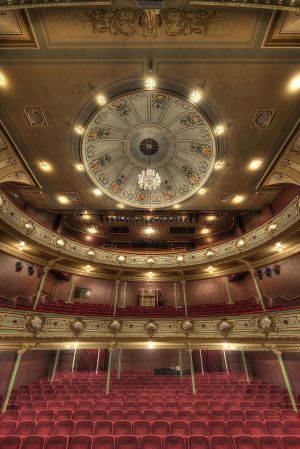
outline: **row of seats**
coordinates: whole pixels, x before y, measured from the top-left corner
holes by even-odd
[[[24,411],[12,410],[8,410],[0,419],[0,424],[4,421],[11,421],[18,422],[32,420],[38,422],[46,420],[53,420],[57,421],[65,419],[72,419],[76,421],[87,415],[92,421],[103,420],[109,420],[114,421],[124,419],[132,421],[139,420],[146,420],[150,422],[161,419],[167,421],[171,421],[177,419],[183,419],[186,421],[193,421],[194,416],[198,420],[205,422],[218,419],[225,422],[230,420],[249,421],[256,420],[262,422],[273,420],[281,421],[294,420],[299,421],[300,417],[298,413],[290,409],[269,409],[261,410],[251,409],[243,411],[239,409],[229,409],[228,411],[220,410],[215,410],[211,412],[201,410],[191,414],[187,411],[181,410],[176,413],[171,411],[165,412],[160,412],[153,409],[149,409],[142,412],[138,410],[130,410],[126,412],[122,410],[116,410],[108,411],[104,409],[96,409],[90,415],[77,410],[74,413],[73,409],[61,409],[57,410],[51,409],[43,409],[41,410],[29,409]]]
[[[34,435],[23,438],[16,436],[7,436],[0,440],[0,449],[299,449],[300,445],[300,437],[294,436],[285,436],[281,437],[269,436],[260,436],[256,438],[249,436],[238,436],[231,438],[228,436],[214,436],[210,438],[205,436],[191,436],[187,438],[176,435],[169,435],[163,438],[153,435],[145,435],[140,438],[136,436],[121,436],[116,438],[112,436],[99,436],[95,437],[78,435],[70,439],[66,436],[54,436],[46,437]]]
[[[197,420],[189,422],[181,420],[177,420],[169,422],[161,420],[151,422],[144,420],[137,420],[132,422],[128,420],[122,420],[114,422],[107,420],[94,421],[84,420],[77,421],[70,419],[63,419],[58,421],[51,420],[35,421],[22,421],[18,423],[14,421],[4,421],[0,422],[0,437],[10,435],[26,436],[35,434],[44,436],[57,435],[112,435],[116,436],[133,434],[139,436],[150,434],[161,436],[172,434],[185,436],[192,435],[212,436],[217,435],[226,435],[230,436],[245,435],[257,436],[264,435],[271,435],[275,436],[292,435],[300,436],[300,420],[277,421],[273,420],[263,422],[255,420],[250,420],[245,422],[237,420],[230,420],[225,423],[221,420],[212,420],[207,423]]]

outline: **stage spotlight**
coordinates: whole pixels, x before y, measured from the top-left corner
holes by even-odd
[[[263,279],[263,271],[261,270],[257,270],[256,273],[257,276],[260,280]]]
[[[20,272],[22,271],[23,265],[22,261],[17,261],[15,265],[15,271],[19,273]]]
[[[273,268],[273,270],[276,275],[280,275],[281,271],[281,268],[279,264],[275,264]]]
[[[267,277],[272,277],[272,270],[271,268],[267,266],[265,269],[265,273]]]
[[[31,276],[34,274],[35,270],[33,265],[29,265],[27,271],[28,271],[28,275]]]

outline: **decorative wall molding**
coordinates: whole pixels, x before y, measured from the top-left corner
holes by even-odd
[[[194,317],[187,329],[187,319],[170,318],[153,320],[136,318],[123,318],[119,321],[110,317],[104,318],[75,318],[67,315],[41,314],[32,315],[31,311],[17,311],[1,308],[0,317],[0,349],[4,349],[11,344],[19,344],[22,339],[23,344],[36,345],[37,349],[48,348],[48,345],[67,345],[76,338],[77,343],[85,347],[92,347],[97,344],[119,344],[123,347],[139,347],[150,339],[158,344],[167,344],[175,347],[188,344],[192,347],[212,348],[212,345],[221,346],[225,341],[229,349],[235,350],[241,347],[256,351],[258,346],[262,350],[267,350],[270,345],[282,346],[287,345],[293,350],[297,350],[300,346],[300,309],[286,311],[255,314],[246,314],[227,318],[213,317]],[[225,323],[229,325],[229,330],[221,325]],[[80,330],[76,324],[80,323]]]
[[[0,2],[0,49],[23,48],[38,48],[36,37],[29,17],[27,11],[23,10],[2,10],[2,2]]]
[[[276,10],[299,11],[300,7],[298,0],[291,2],[286,1],[282,2],[278,0],[257,1],[255,0],[245,0],[242,2],[218,0],[190,0],[190,5],[203,6],[217,6],[234,7],[269,9]]]
[[[56,1],[50,0],[39,1],[31,0],[1,0],[0,5],[0,11],[2,10],[25,9],[30,8],[61,7],[94,6],[109,6],[112,4],[112,0],[99,0],[95,1],[91,0],[74,0],[69,2],[65,0],[54,0]]]
[[[300,221],[300,197],[298,194],[286,207],[270,220],[243,235],[244,245],[239,247],[238,242],[241,236],[220,244],[213,246],[208,258],[207,249],[196,250],[184,253],[184,262],[176,260],[181,253],[171,254],[146,254],[119,252],[95,247],[95,255],[93,259],[93,263],[121,269],[122,265],[127,268],[143,269],[160,268],[176,268],[182,270],[182,267],[192,268],[214,262],[219,262],[230,258],[241,259],[248,251],[257,249],[268,243],[270,239],[278,237]],[[89,253],[91,246],[69,239],[51,231],[33,220],[34,228],[30,235],[30,240],[37,244],[45,250],[48,248],[59,253],[61,257],[66,259],[70,258],[79,259],[90,262]],[[28,238],[25,226],[29,217],[17,207],[5,194],[0,193],[0,220],[19,233],[24,235],[24,239]],[[276,224],[276,229],[269,230],[270,224]],[[119,262],[118,257],[122,254],[126,258]]]
[[[300,11],[298,5],[298,10],[294,11],[274,11],[263,45],[263,47],[281,48],[286,47],[291,48],[300,47]]]
[[[18,183],[24,184],[29,186],[36,187],[37,185],[31,174],[23,161],[19,155],[15,146],[12,140],[0,122],[0,184],[5,182]]]

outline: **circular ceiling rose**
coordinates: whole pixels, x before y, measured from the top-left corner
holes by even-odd
[[[137,91],[127,92],[107,103],[90,119],[85,129],[82,142],[82,158],[86,171],[94,184],[112,199],[132,207],[153,209],[172,206],[189,198],[199,190],[208,180],[215,163],[217,148],[214,133],[206,117],[197,107],[187,100],[165,91]],[[156,169],[161,177],[161,186],[155,191],[150,192],[138,188],[138,174],[148,166],[148,150],[151,154],[151,167]]]

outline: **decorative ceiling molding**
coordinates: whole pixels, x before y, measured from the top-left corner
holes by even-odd
[[[243,235],[244,244],[240,247],[239,243],[241,236],[226,242],[218,244],[208,249],[197,250],[181,253],[174,253],[158,254],[153,252],[146,254],[128,252],[124,251],[120,252],[101,248],[95,248],[93,263],[111,267],[122,267],[140,269],[156,269],[169,268],[174,269],[191,268],[208,264],[215,262],[219,263],[231,259],[240,259],[250,251],[254,251],[269,243],[270,239],[278,237],[300,222],[300,198],[298,194],[287,206],[271,219],[249,232]],[[41,248],[55,250],[65,258],[80,259],[90,263],[89,252],[92,246],[83,244],[53,232],[31,219],[33,226],[29,234],[24,225],[28,222],[28,216],[19,209],[3,192],[0,196],[0,218],[7,225],[34,243],[38,243]],[[119,255],[123,256],[120,261]]]
[[[112,0],[78,0],[74,0],[69,2],[65,0],[54,0],[56,1],[50,0],[39,1],[31,0],[1,0],[0,6],[0,10],[12,10],[19,9],[55,7],[53,8],[62,7],[73,7],[84,6],[82,7],[89,6],[109,6],[112,4]]]
[[[9,10],[3,11],[2,4],[4,2],[0,2],[0,49],[25,48],[38,48],[36,37],[34,33],[28,13],[24,10]]]
[[[298,11],[300,10],[300,5],[299,0],[291,1],[285,0],[282,2],[279,0],[268,0],[267,2],[254,0],[245,0],[242,2],[230,1],[222,0],[216,1],[218,0],[190,0],[190,4],[194,6],[219,6],[243,8],[256,8],[277,10]]]
[[[19,183],[30,186],[37,187],[37,184],[33,178],[19,155],[13,142],[0,122],[0,183],[10,182],[11,183]]]
[[[112,318],[93,318],[83,317],[77,318],[73,316],[60,314],[43,314],[32,311],[16,311],[9,309],[1,308],[0,317],[0,349],[7,349],[10,345],[27,344],[33,349],[42,349],[54,344],[58,347],[74,341],[74,325],[76,325],[75,331],[77,344],[81,347],[89,347],[98,344],[115,342],[123,347],[139,347],[149,341],[149,323],[153,323],[151,332],[153,341],[158,345],[189,345],[193,348],[211,349],[214,344],[216,349],[224,349],[221,345],[226,341],[229,350],[238,350],[242,346],[250,350],[270,350],[270,346],[287,346],[298,350],[300,343],[300,309],[285,311],[230,316],[220,320],[220,317],[194,317],[190,320],[174,318],[155,318],[155,322],[148,317],[144,319],[131,318],[113,319],[114,327],[112,332]],[[224,332],[224,321],[230,324],[230,332]]]
[[[286,48],[300,47],[300,11],[298,6],[298,10],[289,12],[287,11],[276,11],[273,15],[262,47],[270,47],[277,48],[288,47]]]
[[[86,124],[81,147],[83,163],[87,174],[95,185],[108,196],[114,200],[132,207],[146,209],[168,208],[188,199],[206,184],[213,170],[217,154],[217,141],[212,127],[201,110],[185,98],[161,90],[141,91],[127,92],[112,100],[96,111]],[[144,142],[151,137],[153,142],[151,160],[151,167],[157,170],[161,179],[161,186],[156,190],[151,192],[138,187],[138,177],[142,170],[148,168],[149,162],[148,154],[144,147]]]
[[[274,162],[269,169],[266,176],[264,178],[259,187],[271,187],[275,185],[286,184],[293,184],[300,185],[300,122],[285,145]]]

